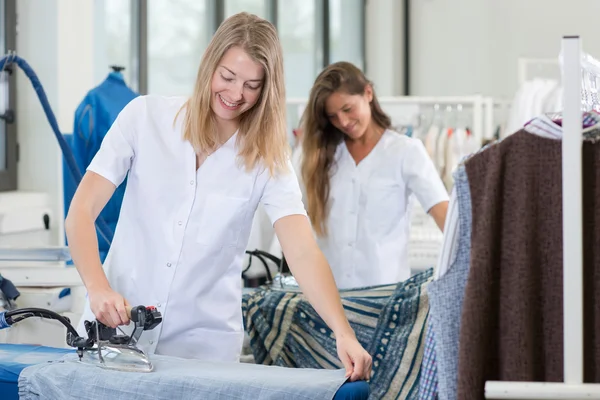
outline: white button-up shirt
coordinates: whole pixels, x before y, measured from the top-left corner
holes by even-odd
[[[104,264],[104,269],[112,288],[124,296],[131,305],[155,305],[162,314],[164,320],[156,329],[142,333],[139,346],[151,353],[209,360],[238,361],[242,346],[243,326],[241,307],[243,261],[255,211],[260,201],[272,223],[282,217],[294,214],[306,215],[297,178],[290,167],[290,172],[271,177],[268,170],[258,167],[248,172],[236,157],[236,134],[213,154],[196,171],[196,155],[191,145],[182,139],[182,113],[174,126],[174,118],[185,99],[151,95],[138,97],[128,104],[112,126],[88,169],[119,185],[127,175],[127,186],[114,239]],[[83,320],[95,319],[87,303],[78,330],[83,333]]]
[[[410,277],[410,267],[408,263],[408,247],[410,223],[409,196],[414,193],[422,206],[427,211],[440,202],[448,200],[448,194],[436,170],[421,141],[387,130],[367,157],[357,165],[343,142],[338,146],[332,171],[329,204],[331,208],[327,222],[328,236],[316,239],[330,264],[337,284],[339,288],[351,288],[400,282]]]

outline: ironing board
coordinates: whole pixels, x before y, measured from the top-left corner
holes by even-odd
[[[18,379],[22,370],[29,366],[35,365],[58,360],[62,358],[65,354],[74,352],[74,350],[33,345],[17,344],[0,344],[0,391],[2,400],[18,400]],[[365,382],[360,381],[358,382],[350,382],[343,384],[336,394],[333,400],[364,400],[368,399],[370,392],[369,385]]]
[[[25,368],[32,365],[58,360],[68,353],[74,352],[74,350],[48,347],[35,345],[15,344],[6,344],[2,343],[0,346],[0,392],[2,400],[18,400],[18,380],[20,372]]]

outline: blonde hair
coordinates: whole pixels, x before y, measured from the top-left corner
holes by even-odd
[[[251,169],[261,162],[272,174],[286,167],[289,154],[289,145],[286,134],[286,122],[285,91],[282,50],[275,27],[267,21],[249,13],[243,12],[227,18],[218,28],[203,55],[199,68],[193,94],[179,111],[186,109],[183,125],[183,138],[191,143],[197,153],[210,153],[220,145],[217,131],[215,118],[211,105],[212,97],[211,84],[213,76],[224,54],[232,47],[240,47],[256,62],[260,64],[264,70],[264,80],[259,98],[255,105],[241,115],[237,141],[240,146],[239,155],[247,169]]]
[[[329,214],[330,172],[334,165],[334,158],[338,145],[343,142],[344,134],[332,125],[326,113],[326,102],[329,96],[335,92],[342,91],[350,95],[363,95],[367,87],[373,85],[356,66],[347,62],[337,62],[326,67],[317,77],[310,93],[308,103],[303,115],[302,149],[303,153],[301,172],[308,202],[307,211],[316,234],[322,236],[327,234],[326,220]],[[372,120],[381,128],[388,129],[391,125],[391,120],[381,108],[373,88],[373,97],[370,104]]]

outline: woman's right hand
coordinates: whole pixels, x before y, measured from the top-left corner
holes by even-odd
[[[90,306],[92,311],[97,319],[104,324],[112,328],[122,325],[128,325],[130,318],[127,309],[131,307],[125,298],[110,288],[104,288],[98,290],[90,291],[89,294]]]

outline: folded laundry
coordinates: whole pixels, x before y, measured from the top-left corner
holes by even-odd
[[[216,363],[154,355],[153,360],[156,369],[151,373],[125,373],[98,368],[90,365],[79,363],[75,355],[69,354],[57,361],[29,366],[22,371],[19,378],[19,395],[21,400],[44,399],[108,399],[116,400],[155,399],[207,399],[263,400],[270,399],[302,400],[315,399],[333,399],[336,393],[346,380],[344,369],[329,370],[319,369],[300,369],[239,363]]]

